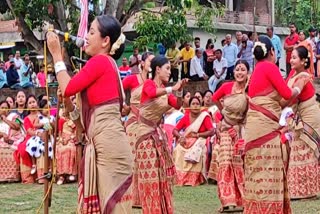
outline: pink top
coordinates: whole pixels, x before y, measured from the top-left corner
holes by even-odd
[[[39,72],[37,75],[38,80],[40,85],[40,87],[46,87],[46,77],[44,72]]]

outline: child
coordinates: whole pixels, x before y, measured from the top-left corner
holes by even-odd
[[[35,127],[37,128],[36,135],[31,138],[27,141],[26,151],[28,152],[31,157],[32,161],[32,165],[31,174],[35,174],[36,172],[36,158],[39,158],[44,152],[44,144],[43,137],[44,139],[43,132],[45,131],[49,131],[49,152],[48,154],[51,159],[53,155],[53,150],[52,146],[53,140],[52,133],[52,129],[54,121],[54,117],[49,115],[48,106],[48,101],[46,100],[42,100],[39,102],[39,106],[42,110],[37,119],[35,122]]]

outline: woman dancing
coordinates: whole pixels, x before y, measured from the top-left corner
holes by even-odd
[[[214,130],[213,125],[210,114],[206,111],[201,112],[201,104],[199,99],[193,96],[190,100],[190,113],[186,114],[179,122],[173,131],[174,136],[178,139],[178,144],[175,148],[173,153],[175,165],[177,170],[177,185],[182,186],[186,185],[195,186],[202,184],[206,181],[206,161],[207,157],[206,139],[214,134]],[[185,130],[183,134],[178,133],[183,130]]]
[[[120,24],[113,16],[98,16],[92,23],[86,39],[87,43],[85,51],[91,57],[85,66],[81,69],[79,73],[72,78],[67,73],[65,64],[62,60],[61,48],[58,36],[52,32],[48,32],[47,36],[48,46],[53,58],[55,65],[55,70],[61,91],[64,96],[69,97],[77,93],[81,92],[81,117],[85,131],[88,140],[86,146],[84,154],[84,162],[82,174],[80,178],[79,193],[78,212],[83,213],[131,213],[130,187],[132,179],[132,161],[131,150],[125,132],[124,127],[122,126],[120,113],[123,102],[123,90],[116,64],[114,60],[120,57],[124,49],[125,36],[121,32]],[[74,107],[74,111],[69,114],[71,119],[76,122],[80,116],[78,110]]]
[[[133,75],[127,77],[122,81],[124,90],[130,90],[131,94],[130,99],[130,107],[126,106],[125,105],[124,110],[130,111],[128,117],[128,121],[125,123],[126,131],[132,151],[133,157],[135,160],[136,149],[136,145],[137,137],[139,130],[138,118],[139,110],[139,106],[141,97],[142,89],[144,82],[148,79],[148,75],[151,68],[150,67],[151,61],[154,57],[153,53],[149,52],[145,52],[147,53],[142,54],[141,61],[141,71],[139,74]],[[133,178],[132,185],[133,207],[141,207],[141,202],[138,189],[138,173],[136,168],[134,168]],[[124,113],[127,114],[127,112]]]
[[[254,47],[254,55],[257,61],[255,69],[250,79],[248,94],[250,99],[245,130],[245,180],[244,203],[244,213],[258,213],[262,214],[273,213],[291,213],[290,202],[287,185],[286,169],[284,165],[288,160],[285,145],[281,144],[280,135],[279,119],[281,111],[280,101],[282,97],[287,100],[295,98],[302,90],[307,79],[305,78],[298,79],[291,90],[286,84],[281,76],[278,68],[274,63],[276,59],[273,46],[269,38],[265,36],[260,36]]]
[[[318,144],[320,139],[320,110],[315,98],[315,89],[312,82],[308,82],[297,98],[293,102],[293,111],[296,112],[296,118],[289,123],[289,128],[293,133],[293,139],[290,143],[291,150],[290,155],[288,171],[288,184],[291,199],[297,199],[308,198],[316,196],[319,191],[318,187],[320,187],[319,181],[320,173],[318,167],[318,159],[320,156],[319,150],[320,148]],[[307,49],[303,46],[299,46],[293,50],[290,62],[292,70],[289,75],[287,81],[288,86],[292,87],[296,80],[303,75],[310,75],[307,70],[313,62]]]
[[[222,206],[221,211],[231,211],[238,207],[242,210],[243,202],[244,177],[243,164],[241,156],[243,150],[244,144],[243,140],[244,136],[244,129],[246,114],[248,104],[245,91],[249,70],[250,68],[248,62],[244,60],[240,60],[235,63],[234,75],[235,81],[225,83],[213,94],[213,102],[218,106],[221,111],[223,118],[217,127],[218,131],[218,138],[219,148],[217,160],[219,165],[217,178],[218,184],[218,193]],[[223,97],[223,105],[219,102]]]
[[[139,173],[138,184],[143,213],[146,214],[168,214],[173,213],[172,188],[171,186],[175,175],[175,168],[167,144],[167,139],[160,126],[161,121],[164,113],[172,107],[179,109],[182,105],[182,89],[188,81],[184,79],[172,87],[165,88],[164,85],[168,83],[170,76],[170,64],[167,58],[160,56],[156,56],[151,62],[152,74],[152,78],[145,81],[142,91],[140,108],[139,109],[139,132],[138,140],[136,144],[136,155],[135,168],[137,168]],[[172,94],[173,90],[177,94],[177,98]]]

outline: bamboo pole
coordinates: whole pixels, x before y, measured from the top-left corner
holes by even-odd
[[[49,162],[48,147],[49,149],[48,142],[48,133],[46,130],[44,133],[44,142],[45,146],[44,159],[44,175],[47,175],[49,170]],[[45,176],[44,183],[44,195],[45,199],[44,206],[44,214],[49,214],[49,198],[47,194],[47,193],[49,189],[49,179],[46,177]]]

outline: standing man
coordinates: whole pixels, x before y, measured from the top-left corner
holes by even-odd
[[[233,72],[235,63],[236,63],[238,51],[238,47],[233,43],[231,42],[232,38],[230,34],[227,34],[225,38],[226,45],[223,48],[223,57],[227,60],[228,66],[227,71],[226,80],[230,80],[234,78],[234,76]],[[241,37],[242,39],[242,35],[241,33]]]
[[[21,67],[24,63],[22,59],[20,58],[21,54],[20,56],[20,51],[16,51],[14,59],[15,68],[18,70],[18,73]]]
[[[235,43],[238,48],[238,54],[242,48],[242,39],[243,35],[241,31],[237,31],[236,34],[236,43]]]
[[[313,52],[313,59],[310,60],[313,60],[314,66],[314,75],[317,76],[317,59],[316,57],[317,53],[317,49],[316,45],[317,47],[318,38],[316,37],[317,31],[317,29],[312,26],[309,29],[309,37],[307,39],[311,45]]]
[[[8,87],[7,82],[6,74],[6,70],[5,67],[4,62],[0,61],[0,89],[3,88],[4,88]]]
[[[26,54],[24,57],[24,63],[22,64],[20,69],[18,73],[19,73],[20,79],[20,83],[21,87],[26,88],[34,87],[33,86],[31,76],[33,72],[33,66],[31,61],[30,60],[29,55]]]
[[[173,82],[177,82],[179,78],[179,63],[178,65],[179,56],[180,52],[178,48],[176,48],[176,43],[173,43],[171,47],[168,49],[167,50],[165,56],[170,62],[171,67],[171,71],[170,80],[173,79]]]
[[[139,65],[141,61],[141,55],[139,54],[139,50],[138,48],[134,48],[133,55],[130,56],[129,61],[129,66],[131,69],[131,73],[134,74],[138,74],[140,72],[139,69]]]
[[[205,66],[203,58],[203,54],[205,50],[204,48],[201,48],[200,39],[199,37],[195,37],[194,41],[195,49],[196,49],[200,50],[202,55],[200,61],[201,61],[201,65],[204,70],[205,68]]]
[[[279,63],[281,56],[282,47],[280,38],[278,38],[280,37],[274,34],[274,30],[273,26],[269,26],[268,28],[267,26],[267,32],[266,32],[269,38],[270,38],[275,50],[276,57],[277,61],[276,64],[279,68]]]
[[[180,63],[182,63],[181,78],[182,79],[191,77],[190,76],[190,70],[189,72],[190,67],[190,63],[191,59],[195,56],[195,51],[191,46],[189,42],[185,42],[184,44],[184,48],[180,51]]]
[[[128,62],[126,57],[123,57],[122,61],[122,65],[119,67],[119,71],[121,79],[122,80],[126,77],[130,75],[131,75],[130,66],[129,68]]]
[[[289,25],[290,31],[290,35],[287,36],[284,43],[284,49],[286,52],[286,70],[287,76],[288,76],[291,70],[291,66],[290,61],[292,52],[296,44],[299,40],[299,37],[297,33],[297,29],[295,24],[294,23],[290,23]]]
[[[237,56],[238,58],[242,60],[246,60],[248,63],[250,67],[250,72],[252,72],[253,68],[253,53],[252,55],[253,47],[254,47],[253,42],[249,40],[247,35],[245,34],[243,34],[242,39],[242,47],[240,51]]]

